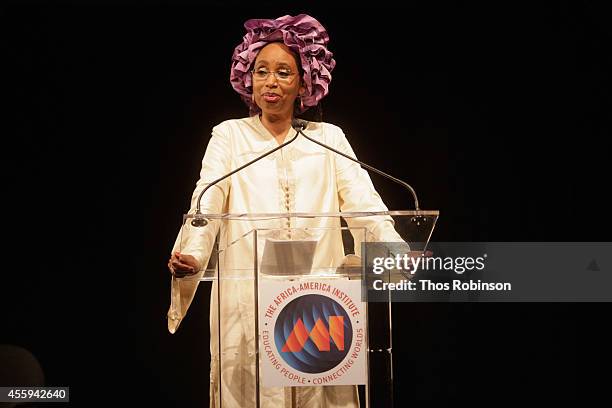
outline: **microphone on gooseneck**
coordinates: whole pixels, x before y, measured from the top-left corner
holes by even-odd
[[[409,184],[367,164],[360,161],[352,157],[320,142],[306,135],[306,134],[301,131],[306,128],[308,123],[307,121],[300,119],[293,119],[292,126],[296,131],[296,135],[300,134],[309,140],[350,160],[359,164],[363,167],[387,178],[401,185],[409,190],[414,198],[415,208],[419,212],[419,204],[416,192]]]
[[[262,155],[243,165],[232,171],[213,181],[206,186],[199,195],[196,202],[196,209],[191,225],[195,227],[202,227],[207,225],[208,221],[201,212],[201,200],[205,192],[211,187],[219,182],[236,173],[258,161],[263,158],[288,145],[294,141],[298,137],[299,133],[297,131],[298,129],[294,126],[295,118],[292,122],[292,127],[296,130],[296,134],[293,138]]]

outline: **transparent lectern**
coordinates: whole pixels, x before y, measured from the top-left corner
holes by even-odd
[[[437,221],[438,211],[419,211],[253,214],[185,214],[179,238],[182,252],[199,254],[207,266],[193,276],[172,279],[170,309],[168,313],[169,330],[174,333],[185,315],[199,282],[211,282],[211,404],[218,407],[352,406],[347,401],[367,407],[393,407],[393,347],[391,298],[386,302],[368,303],[362,295],[362,254],[372,242],[401,242],[413,253],[424,251]],[[194,217],[205,220],[204,226],[195,226]]]

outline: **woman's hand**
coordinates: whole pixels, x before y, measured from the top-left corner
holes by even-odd
[[[199,263],[193,256],[181,253],[177,251],[171,257],[168,262],[168,268],[172,274],[179,278],[187,276],[193,275],[199,271],[200,267]]]

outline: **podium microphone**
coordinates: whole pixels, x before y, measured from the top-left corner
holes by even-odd
[[[303,136],[307,139],[350,160],[359,164],[365,169],[370,170],[391,180],[401,185],[409,190],[414,198],[415,208],[419,212],[419,204],[416,192],[409,184],[365,163],[320,142],[306,135],[303,131],[307,126],[308,122],[302,119],[294,118],[291,125],[296,132],[295,136],[288,141],[280,145],[266,153],[241,166],[236,169],[213,181],[206,186],[199,195],[196,202],[196,210],[191,225],[195,227],[202,227],[207,225],[208,221],[201,212],[201,200],[205,192],[211,187],[230,176],[249,166],[263,158],[284,147],[295,141],[299,134]]]
[[[409,184],[369,165],[347,155],[308,136],[301,131],[306,128],[308,122],[301,119],[293,119],[292,126],[296,131],[307,139],[350,160],[359,164],[365,169],[370,170],[391,180],[401,185],[409,190],[413,197],[416,211],[419,211],[419,204],[416,192]]]
[[[293,119],[292,126],[296,131],[295,136],[289,140],[266,153],[241,166],[234,170],[213,181],[206,186],[198,196],[196,204],[196,209],[193,220],[191,221],[191,225],[195,227],[202,227],[207,225],[208,221],[201,212],[201,200],[205,192],[211,187],[221,181],[247,167],[267,156],[295,141],[299,134],[297,127],[293,125],[296,123],[297,119]]]

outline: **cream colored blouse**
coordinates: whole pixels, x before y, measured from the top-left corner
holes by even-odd
[[[317,213],[365,211],[386,211],[387,208],[376,191],[367,172],[355,163],[306,139],[300,135],[294,142],[226,179],[209,189],[202,198],[201,209],[204,214],[227,213],[287,213],[306,212]],[[247,277],[253,274],[253,239],[240,239],[256,228],[319,228],[327,231],[320,236],[314,261],[315,267],[339,267],[345,255],[340,231],[331,227],[340,227],[340,219],[332,217],[302,218],[287,217],[282,219],[249,221],[225,221],[213,220],[205,227],[191,228],[189,233],[179,234],[173,250],[195,256],[203,267],[207,264],[218,232],[220,248],[226,248],[219,256],[219,268],[224,273]],[[219,355],[218,345],[215,338],[220,328],[223,340],[221,353],[244,363],[235,363],[220,370],[228,375],[239,369],[235,364],[244,364],[240,372],[247,377],[250,370],[249,349],[253,347],[255,314],[252,280],[229,280],[221,285],[221,323],[217,325],[216,296],[211,296],[211,402],[214,403],[218,372],[217,364]],[[278,146],[277,140],[261,123],[259,115],[246,118],[225,121],[214,127],[202,163],[202,169],[192,197],[190,213],[195,211],[197,197],[207,184]],[[353,157],[354,153],[341,129],[333,124],[310,122],[303,133]],[[198,282],[173,280],[173,298],[181,309],[169,311],[169,330],[174,333],[192,301]],[[388,241],[403,241],[393,228],[393,220],[387,216],[345,219],[350,227],[365,227],[378,239]],[[227,406],[249,406],[252,396],[245,395],[245,385],[227,382],[223,395],[232,402]],[[280,390],[268,390],[271,406],[287,406],[287,396]],[[354,406],[350,401],[356,401],[353,388],[348,386],[342,406]],[[363,234],[354,234],[354,254],[359,254]],[[322,389],[299,392],[304,398],[309,391],[324,397]],[[287,230],[280,238],[291,239],[291,231]],[[258,252],[261,257],[263,241],[258,239]],[[295,136],[295,130],[290,129],[285,140]]]

